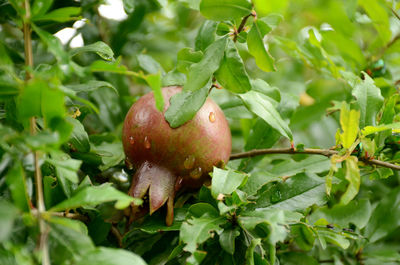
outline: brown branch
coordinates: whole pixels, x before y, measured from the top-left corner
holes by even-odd
[[[392,7],[391,10],[394,15],[395,15],[398,20],[400,20],[400,15],[398,14],[397,13]]]
[[[123,237],[118,229],[118,228],[113,225],[111,227],[111,231],[112,233],[116,238],[118,242],[118,244],[120,248],[123,248]]]
[[[257,149],[246,152],[238,153],[231,155],[230,160],[253,157],[261,155],[274,154],[299,154],[320,155],[328,157],[339,153],[338,151],[326,149],[312,149],[308,148],[301,150],[296,150],[292,148],[272,148],[270,149]],[[389,168],[391,169],[400,171],[400,166],[388,162],[380,161],[382,160],[363,158],[359,158],[359,160],[366,164]]]
[[[50,259],[47,238],[49,232],[49,228],[43,219],[40,214],[45,211],[45,207],[43,193],[43,189],[42,176],[40,167],[39,162],[39,155],[38,151],[34,151],[35,182],[36,192],[36,201],[39,214],[39,220],[40,236],[39,247],[42,252],[42,265],[50,265]],[[29,0],[25,0],[24,4],[25,10],[25,15],[23,18],[24,47],[25,57],[25,65],[27,66],[26,73],[26,80],[32,79],[33,57],[32,47],[31,32],[30,21],[31,17]],[[30,117],[30,133],[35,136],[36,133],[36,121],[35,117]]]
[[[240,32],[242,32],[245,26],[247,21],[250,16],[255,16],[255,14],[253,12],[248,15],[244,17],[243,18],[240,25],[239,26],[237,30],[235,30],[234,35],[233,41],[236,42],[237,40],[237,38]]]

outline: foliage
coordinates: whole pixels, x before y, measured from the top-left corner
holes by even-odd
[[[105,18],[99,10],[102,0],[61,1],[45,0],[0,0],[0,264],[47,264],[46,253],[50,253],[51,264],[273,264],[400,264],[400,207],[400,177],[396,168],[400,158],[399,76],[400,72],[400,2],[385,0],[310,0],[306,1],[274,0],[123,0],[126,18],[119,20]],[[173,96],[165,116],[171,127],[178,127],[192,118],[209,95],[220,105],[229,121],[233,138],[233,153],[273,147],[291,147],[291,151],[263,156],[248,155],[230,161],[225,168],[213,168],[211,184],[196,191],[178,193],[175,203],[175,218],[172,226],[165,226],[162,210],[131,223],[123,210],[131,204],[139,205],[145,202],[126,195],[133,172],[124,162],[121,133],[124,116],[131,105],[144,92],[154,91],[158,110],[162,110],[165,103],[161,95],[161,86],[182,85],[184,91]],[[72,41],[62,43],[54,34],[69,27],[85,44],[75,48]],[[329,157],[311,156],[305,147],[325,148]],[[373,159],[386,163],[371,163]]]

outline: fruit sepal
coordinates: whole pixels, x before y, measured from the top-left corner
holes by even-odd
[[[177,177],[167,168],[145,161],[138,169],[133,177],[129,193],[133,197],[142,199],[148,194],[149,210],[150,215],[160,208],[167,202],[167,209],[166,224],[171,225],[173,221],[173,203],[176,191],[176,181]],[[132,206],[132,213],[140,212],[137,209],[133,209],[138,206]]]

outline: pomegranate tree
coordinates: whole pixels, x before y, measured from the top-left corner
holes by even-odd
[[[164,111],[160,112],[156,107],[153,92],[148,93],[142,97],[131,107],[126,116],[123,129],[122,139],[127,163],[133,166],[136,170],[129,192],[132,197],[143,198],[148,195],[150,215],[167,202],[167,214],[166,221],[167,225],[171,225],[173,220],[173,205],[176,192],[183,187],[196,189],[200,187],[209,177],[209,173],[214,166],[221,166],[229,160],[231,149],[231,135],[227,120],[218,105],[210,99],[207,99],[194,118],[177,128],[171,128],[164,117],[164,113],[168,109],[170,97],[181,91],[181,87],[163,87],[162,92],[165,102]],[[133,207],[131,214],[135,215],[140,209]]]

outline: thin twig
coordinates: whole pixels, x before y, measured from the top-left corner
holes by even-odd
[[[236,42],[237,40],[237,38],[240,32],[243,31],[244,28],[248,19],[250,16],[254,16],[253,12],[252,14],[251,12],[250,14],[244,17],[243,18],[240,25],[239,26],[237,30],[235,30],[234,35],[233,41]]]
[[[122,248],[123,246],[123,237],[118,229],[118,228],[113,225],[111,227],[111,231],[112,233],[116,238],[118,242],[119,247]]]
[[[296,150],[292,148],[272,148],[270,149],[257,149],[246,152],[238,153],[231,155],[230,160],[253,157],[261,155],[274,154],[299,154],[320,155],[328,157],[339,153],[338,151],[326,149],[312,149],[308,148],[300,150]],[[391,169],[400,171],[400,166],[388,162],[380,161],[382,160],[363,158],[359,158],[359,160],[366,164],[389,168]]]
[[[31,209],[31,213],[38,218],[45,216],[66,217],[64,218],[66,218],[83,221],[84,222],[89,221],[89,219],[87,216],[77,213],[59,212],[51,212],[49,211],[41,212],[41,215],[37,209]]]
[[[49,230],[45,221],[41,218],[40,213],[45,212],[45,207],[43,193],[43,189],[42,176],[40,167],[39,162],[39,155],[38,151],[34,151],[35,180],[36,188],[36,201],[39,214],[40,241],[39,247],[42,252],[42,265],[50,265],[50,261],[47,237]],[[25,0],[24,4],[25,6],[25,16],[23,19],[24,44],[25,58],[25,65],[27,66],[26,73],[26,81],[32,78],[31,71],[33,67],[33,61],[32,42],[31,37],[30,16],[31,18],[29,1]],[[30,133],[35,136],[36,133],[36,121],[35,117],[31,117],[30,122]]]
[[[392,7],[391,10],[394,15],[395,15],[398,20],[400,20],[400,15],[398,14],[397,13]]]

